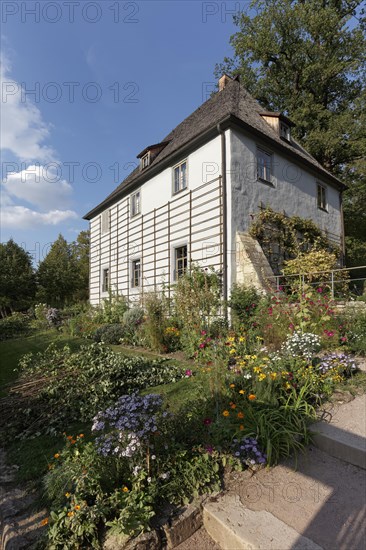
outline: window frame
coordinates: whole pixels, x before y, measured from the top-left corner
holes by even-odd
[[[185,159],[183,160],[172,167],[172,195],[176,195],[188,189],[188,161],[189,160]],[[181,168],[184,164],[185,166],[185,187],[181,187],[180,183],[181,177]],[[175,172],[178,168],[179,170],[179,188],[180,189],[176,190],[175,179]]]
[[[256,166],[257,180],[263,182],[272,186],[274,186],[272,178],[273,178],[273,153],[263,148],[258,146],[256,150]],[[269,168],[267,164],[263,165],[263,178],[260,174],[259,169],[259,162],[260,158],[266,159],[266,156],[269,160]],[[267,172],[269,169],[269,180]]]
[[[189,257],[188,252],[188,245],[185,241],[185,243],[177,244],[173,246],[173,264],[172,281],[177,282],[188,270]],[[177,257],[177,251],[186,248],[186,252],[185,256]],[[178,268],[178,262],[183,260],[184,265],[183,266],[183,270],[180,268]]]
[[[112,210],[109,209],[105,210],[101,213],[101,235],[105,235],[109,233],[110,232],[111,220],[111,211]]]
[[[141,171],[144,170],[150,165],[151,159],[150,155],[150,151],[149,151],[141,157],[140,162],[140,167]]]
[[[131,260],[130,267],[130,283],[131,289],[141,288],[142,272],[142,263],[141,258],[135,258]],[[139,269],[137,271],[135,268],[135,263],[136,265],[138,261],[139,265]],[[138,273],[138,277],[137,284],[135,284],[136,280],[135,279],[135,274]]]
[[[319,182],[317,182],[317,187],[316,189],[317,193],[316,197],[317,203],[318,210],[319,209],[325,212],[328,212],[327,191],[327,187],[323,184]]]
[[[280,119],[279,123],[280,137],[288,142],[292,141],[291,140],[291,135],[290,126],[284,122],[283,123]]]
[[[130,217],[133,218],[141,214],[141,188],[140,188],[130,195]],[[135,211],[134,213],[134,206],[133,208],[134,202],[134,200],[137,195],[139,196],[138,203],[138,211]],[[135,202],[135,207],[136,205],[136,200]]]
[[[110,289],[110,266],[103,266],[101,269],[101,292],[104,293],[108,293]]]

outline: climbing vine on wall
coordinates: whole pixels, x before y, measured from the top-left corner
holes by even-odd
[[[307,252],[312,249],[321,250],[327,250],[338,255],[339,251],[337,247],[331,244],[326,236],[312,220],[301,218],[297,216],[288,217],[283,213],[277,212],[268,207],[259,212],[250,228],[250,232],[251,236],[257,239],[261,246],[271,266],[275,273],[279,273],[284,261],[297,257],[301,254]]]

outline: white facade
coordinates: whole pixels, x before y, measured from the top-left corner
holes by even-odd
[[[109,289],[114,293],[122,294],[130,301],[138,300],[141,293],[166,286],[168,293],[176,275],[175,270],[177,249],[183,250],[187,247],[188,260],[221,271],[227,266],[227,281],[229,290],[236,279],[236,233],[248,230],[251,221],[260,207],[270,206],[273,210],[314,220],[323,231],[328,231],[328,237],[339,245],[342,240],[342,222],[340,192],[316,172],[316,168],[307,167],[300,161],[290,161],[282,153],[247,133],[229,128],[225,129],[226,156],[226,179],[222,173],[222,138],[219,134],[186,156],[177,159],[168,167],[138,187],[133,188],[107,209],[109,213],[101,213],[90,219],[91,237],[90,302],[96,304],[109,295],[103,285],[103,279],[108,278]],[[185,161],[187,171],[187,188],[174,194],[173,170],[176,165]],[[264,151],[270,160],[270,181],[264,181],[258,178],[257,156],[259,150]],[[226,238],[227,258],[224,262],[223,199],[223,184],[226,180],[227,211]],[[138,199],[140,212],[131,218],[131,195],[140,191]],[[326,203],[324,209],[319,208],[317,195],[319,183],[324,189]],[[138,264],[140,268],[139,284],[135,285],[138,278]]]

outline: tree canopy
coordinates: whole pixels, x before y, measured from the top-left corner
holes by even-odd
[[[292,133],[318,161],[350,187],[344,197],[345,220],[348,243],[353,242],[349,257],[350,264],[359,262],[355,256],[356,249],[366,245],[366,212],[364,208],[366,187],[366,38],[365,34],[366,20],[362,0],[253,0],[247,13],[240,13],[233,19],[240,30],[230,38],[234,53],[233,58],[227,58],[214,69],[217,76],[226,73],[240,76],[243,84],[265,108],[286,113],[296,125]]]
[[[0,243],[0,308],[1,316],[17,311],[23,311],[30,307],[33,301],[36,289],[35,279],[35,275],[30,254],[11,239],[6,243]]]
[[[68,243],[60,233],[57,240],[53,243],[49,252],[39,265],[37,273],[37,279],[39,287],[37,295],[40,300],[54,307],[62,307],[80,300],[86,300],[88,296],[89,262],[89,231],[82,231],[79,235],[76,242]]]

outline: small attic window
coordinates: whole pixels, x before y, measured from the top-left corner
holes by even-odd
[[[287,124],[281,121],[280,122],[280,137],[286,140],[287,141],[291,141],[291,137],[290,128]]]
[[[150,165],[150,151],[149,151],[144,155],[142,156],[140,162],[140,167],[142,171]]]

